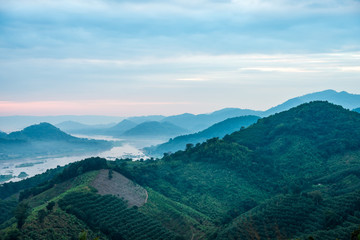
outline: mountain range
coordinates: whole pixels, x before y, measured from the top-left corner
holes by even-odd
[[[81,238],[120,239],[312,239],[333,240],[358,239],[360,235],[360,114],[327,102],[317,101],[303,104],[289,110],[260,119],[249,127],[225,136],[223,139],[214,138],[156,160],[136,161],[125,159],[110,161],[99,158],[92,158],[73,163],[61,169],[55,169],[20,182],[4,184],[0,188],[0,207],[2,211],[0,218],[0,235],[5,239],[21,238],[32,239],[76,239]]]
[[[228,118],[249,115],[254,115],[262,117],[268,116],[281,111],[287,110],[300,104],[307,102],[318,100],[326,101],[343,106],[344,108],[353,109],[360,107],[360,95],[356,94],[351,94],[343,91],[339,92],[332,90],[327,90],[319,92],[304,95],[299,97],[293,98],[277,106],[264,111],[258,111],[235,108],[227,108],[207,114],[199,114],[197,115],[188,113],[167,117],[159,115],[150,116],[132,117],[126,119],[130,121],[139,124],[148,121],[169,122],[187,130],[191,133],[194,133],[205,129],[216,123],[224,120]],[[57,126],[64,131],[71,133],[90,135],[101,133],[104,128],[110,128],[126,118],[121,117],[103,116],[50,116],[46,117],[34,116],[6,116],[0,118],[0,129],[7,132],[23,128],[30,125],[42,122],[48,122]],[[69,121],[78,122],[77,127],[74,123],[69,128]],[[110,135],[111,133],[106,133]]]
[[[314,101],[328,101],[328,102],[343,106],[344,108],[352,110],[360,106],[360,94],[351,94],[344,91],[340,92],[337,92],[333,90],[326,90],[324,91],[318,92],[304,95],[299,97],[293,98],[279,105],[269,109],[263,112],[260,116],[269,116],[269,115],[284,111],[297,106],[303,103]]]
[[[354,94],[350,94],[346,92],[337,92],[333,90],[325,90],[325,91],[313,93],[291,99],[279,105],[264,111],[256,111],[247,109],[231,108],[226,108],[207,114],[196,114],[198,115],[187,113],[167,117],[159,116],[137,117],[129,118],[127,119],[133,123],[142,123],[146,121],[168,122],[173,124],[186,130],[190,133],[194,133],[206,129],[214,124],[225,120],[229,118],[248,115],[252,115],[264,117],[280,112],[310,101],[321,100],[340,105],[348,109],[353,109],[360,106],[360,95]],[[121,136],[121,134],[130,129],[130,127],[121,131],[114,129],[99,129],[98,127],[88,128],[82,128],[80,129],[74,129],[69,133],[79,133],[79,131],[83,134],[95,134],[115,136]],[[134,124],[130,126],[134,128]]]

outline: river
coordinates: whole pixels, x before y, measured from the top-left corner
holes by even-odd
[[[74,136],[83,138],[103,140],[116,141],[121,143],[109,150],[95,154],[88,154],[72,156],[54,157],[41,157],[25,159],[0,160],[0,175],[3,175],[3,179],[0,182],[18,181],[44,172],[48,169],[56,168],[57,166],[61,166],[87,158],[99,156],[108,160],[114,160],[117,158],[132,158],[133,160],[146,159],[148,158],[140,149],[146,146],[155,145],[165,141],[162,139],[124,139],[119,139],[106,136],[96,136],[74,135]],[[8,175],[7,179],[4,175]]]

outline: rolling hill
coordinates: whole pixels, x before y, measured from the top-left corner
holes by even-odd
[[[352,111],[354,111],[360,113],[360,108],[357,108]]]
[[[167,122],[161,122],[151,121],[149,122],[145,122],[138,125],[126,131],[122,134],[123,136],[132,137],[146,137],[150,138],[155,137],[171,137],[187,133],[187,130],[186,130],[171,123]]]
[[[80,234],[87,234],[92,239],[98,236],[102,239],[311,239],[334,240],[357,239],[360,234],[360,114],[330,103],[317,101],[304,104],[286,111],[260,119],[255,124],[226,136],[222,139],[214,138],[157,160],[135,161],[124,159],[109,161],[99,158],[91,158],[71,164],[62,169],[50,170],[45,174],[16,183],[3,184],[0,188],[0,208],[4,210],[0,220],[0,236],[7,240],[14,235],[28,239],[77,239]],[[137,200],[137,205],[130,205],[121,197],[124,192]],[[20,189],[19,202],[15,198]],[[52,173],[61,171],[58,175]]]
[[[161,156],[165,153],[171,152],[175,152],[179,150],[184,150],[187,144],[195,144],[203,142],[211,138],[217,137],[221,138],[228,134],[239,130],[243,127],[246,127],[256,122],[260,118],[256,116],[240,116],[242,117],[229,118],[221,122],[217,123],[210,127],[204,130],[197,133],[179,136],[169,140],[168,142],[158,145],[150,147],[144,148],[146,153],[152,156]]]

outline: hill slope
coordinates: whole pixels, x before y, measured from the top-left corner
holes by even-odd
[[[138,136],[147,137],[171,137],[186,133],[188,131],[171,123],[167,122],[160,122],[152,121],[150,122],[145,122],[138,125],[133,128],[126,131],[122,134],[122,135],[130,137],[140,137]]]
[[[204,130],[197,133],[175,137],[174,139],[171,139],[167,142],[156,146],[145,148],[143,149],[147,152],[145,153],[156,156],[162,156],[166,152],[175,152],[179,150],[184,150],[187,144],[195,144],[203,142],[211,138],[217,137],[221,138],[228,134],[232,133],[232,132],[240,130],[242,127],[246,127],[256,122],[260,118],[256,116],[242,116],[240,117],[230,118],[218,123],[217,123],[210,127]]]

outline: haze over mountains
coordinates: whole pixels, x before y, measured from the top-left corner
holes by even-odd
[[[99,236],[104,239],[266,239],[301,239],[344,240],[359,237],[360,209],[360,114],[326,102],[318,101],[304,104],[283,112],[260,119],[251,126],[218,139],[214,138],[157,160],[133,161],[126,159],[113,161],[97,158],[93,158],[71,164],[63,169],[56,169],[21,182],[3,185],[0,189],[1,204],[4,210],[0,222],[1,236],[10,236],[11,230],[30,239],[50,238],[54,236],[63,236],[68,239],[76,238],[84,228],[91,237]],[[13,223],[19,223],[12,213],[18,202],[9,196],[20,192],[20,204],[29,203],[29,214],[17,229]],[[137,207],[131,207],[121,197],[128,192],[139,201]],[[129,179],[123,181],[132,184],[125,184],[120,188],[117,182],[125,178]],[[56,208],[45,208],[52,200]],[[42,208],[46,212],[38,214]]]
[[[264,111],[258,111],[235,108],[227,108],[208,114],[199,114],[197,115],[188,113],[167,117],[158,115],[156,116],[131,117],[126,119],[137,124],[149,121],[158,121],[169,122],[193,133],[203,130],[218,122],[222,121],[228,118],[249,115],[254,115],[262,117],[267,116],[282,111],[287,110],[300,104],[311,101],[320,100],[328,101],[332,103],[340,105],[348,109],[360,108],[360,95],[356,94],[352,94],[345,92],[337,92],[333,90],[325,90],[325,91],[313,93],[291,99],[279,105]],[[104,116],[52,116],[48,117],[34,116],[2,116],[0,119],[0,129],[7,132],[21,129],[30,125],[42,122],[47,122],[56,125],[65,131],[72,133],[79,131],[83,134],[93,134],[101,131],[100,129],[112,127],[114,125],[125,119],[124,117]],[[70,124],[62,123],[67,121],[78,122]],[[106,124],[111,124],[107,126]]]
[[[114,145],[110,142],[104,141],[83,139],[74,137],[62,131],[49,123],[41,123],[39,124],[30,126],[20,131],[13,132],[8,134],[0,134],[0,160],[9,159],[15,159],[33,157],[56,156],[60,156],[64,154],[81,154],[85,152],[91,152],[93,153],[106,150]]]
[[[351,94],[344,91],[340,92],[337,92],[333,90],[325,90],[325,91],[308,94],[299,97],[293,98],[283,103],[264,112],[261,116],[268,116],[272,114],[287,110],[291,108],[295,107],[303,103],[314,101],[328,101],[328,102],[343,106],[345,108],[351,110],[360,107],[360,94]]]
[[[124,136],[137,137],[172,137],[187,133],[188,131],[169,122],[164,122],[148,121],[150,122],[145,122],[138,125],[128,130],[123,133]]]

